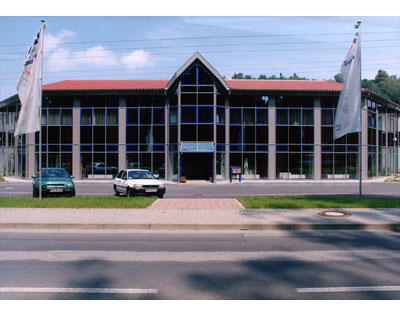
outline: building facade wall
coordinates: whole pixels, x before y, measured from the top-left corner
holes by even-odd
[[[161,178],[176,181],[181,180],[182,176],[214,181],[229,179],[231,165],[240,167],[243,179],[286,179],[290,180],[315,179],[357,179],[360,174],[358,167],[361,158],[363,178],[392,175],[399,172],[399,138],[400,112],[367,97],[363,99],[361,144],[357,133],[349,134],[337,140],[333,139],[334,118],[339,92],[301,91],[250,91],[227,90],[212,73],[199,64],[195,63],[186,69],[169,91],[161,90],[113,92],[109,91],[61,92],[44,92],[42,111],[41,136],[42,167],[62,167],[79,179],[113,178],[121,168],[147,168]],[[14,100],[0,109],[0,173],[6,175],[29,177],[37,172],[39,165],[39,132],[14,138],[13,134],[20,104]]]
[[[215,179],[229,179],[229,165],[241,166],[244,178],[253,179],[354,179],[358,177],[358,135],[346,135],[343,140],[333,141],[331,135],[334,123],[335,97],[312,96],[312,107],[284,105],[276,105],[276,96],[269,96],[266,104],[257,104],[262,97],[266,100],[267,95],[234,94],[236,96],[224,98],[224,105],[223,144],[218,144],[217,121],[212,122],[213,129],[210,141],[214,147],[224,145],[223,156],[215,150],[212,154]],[[181,142],[185,143],[186,136],[182,136],[182,111],[176,111],[177,118],[171,118],[169,100],[163,96],[135,95],[135,99],[152,100],[153,104],[143,102],[133,107],[132,103],[126,103],[127,96],[111,97],[117,105],[110,106],[83,105],[81,97],[75,96],[70,106],[62,96],[58,96],[53,103],[43,107],[42,132],[42,167],[64,167],[78,178],[112,178],[115,172],[107,170],[112,167],[116,170],[127,167],[141,167],[150,169],[162,178],[177,180],[182,157]],[[391,175],[399,171],[399,113],[366,98],[362,112],[363,133],[361,137],[363,178]],[[17,138],[13,137],[16,112],[3,111],[1,115],[1,161],[0,166],[2,174],[23,177],[29,177],[37,172],[38,165],[38,133]],[[88,161],[92,164],[105,162],[105,169],[91,171]],[[312,144],[307,139],[303,127],[312,127]],[[170,139],[171,126],[176,125],[177,136],[181,141]],[[224,158],[222,174],[216,175],[217,163]],[[216,118],[218,106],[213,104],[212,116]],[[177,110],[179,104],[184,109],[189,106],[181,105],[181,97],[177,96]],[[137,113],[138,121],[132,123],[132,112]],[[263,137],[257,134],[258,130],[267,131]],[[312,112],[312,122],[303,125],[304,120],[311,119]],[[299,131],[300,135],[292,135],[293,131]],[[216,104],[216,92],[212,102]],[[132,130],[138,133],[132,138]],[[168,167],[176,170],[172,174]],[[85,135],[89,129],[92,135]],[[116,135],[106,135],[115,131]],[[304,159],[305,153],[310,159]],[[98,136],[100,130],[101,144]]]

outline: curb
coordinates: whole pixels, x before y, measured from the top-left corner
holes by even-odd
[[[400,230],[400,223],[380,224],[153,224],[149,223],[135,224],[88,224],[66,223],[62,224],[52,223],[0,223],[0,229],[54,229],[58,230],[71,229],[100,230],[120,230],[124,229],[139,230],[193,230],[197,231],[206,230],[237,230],[244,231],[251,230],[260,231],[283,230],[331,230],[335,229],[342,230]]]

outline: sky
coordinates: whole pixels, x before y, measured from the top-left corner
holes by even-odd
[[[40,20],[44,19],[47,24],[44,40],[44,53],[43,82],[48,83],[69,79],[170,79],[174,74],[196,51],[200,52],[221,75],[230,79],[234,73],[242,72],[257,77],[261,74],[290,76],[295,72],[298,76],[316,80],[332,79],[337,73],[355,34],[354,23],[361,20],[362,66],[362,78],[373,79],[379,69],[384,69],[391,75],[400,76],[400,17],[382,16],[188,16],[125,16],[0,16],[0,101],[16,93],[16,84],[22,68],[23,60],[40,26]]]

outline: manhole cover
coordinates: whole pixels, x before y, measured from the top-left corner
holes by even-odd
[[[346,212],[340,211],[322,211],[318,213],[318,214],[322,216],[333,217],[347,217],[351,216],[351,214]]]

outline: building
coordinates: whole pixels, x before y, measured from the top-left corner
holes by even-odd
[[[331,81],[303,80],[253,80],[225,79],[197,52],[180,68],[170,80],[67,80],[43,85],[42,128],[42,167],[64,167],[77,178],[112,178],[120,168],[147,168],[162,178],[178,181],[182,175],[189,179],[202,179],[215,181],[229,178],[231,165],[241,167],[242,179],[354,179],[358,177],[358,165],[359,153],[358,134],[349,134],[337,140],[333,141],[334,112],[342,84]],[[400,105],[385,99],[369,90],[362,90],[362,173],[364,178],[390,175],[399,172],[399,147]],[[0,156],[0,174],[29,177],[38,169],[39,133],[13,137],[14,129],[20,107],[18,96],[14,95],[0,103]]]

